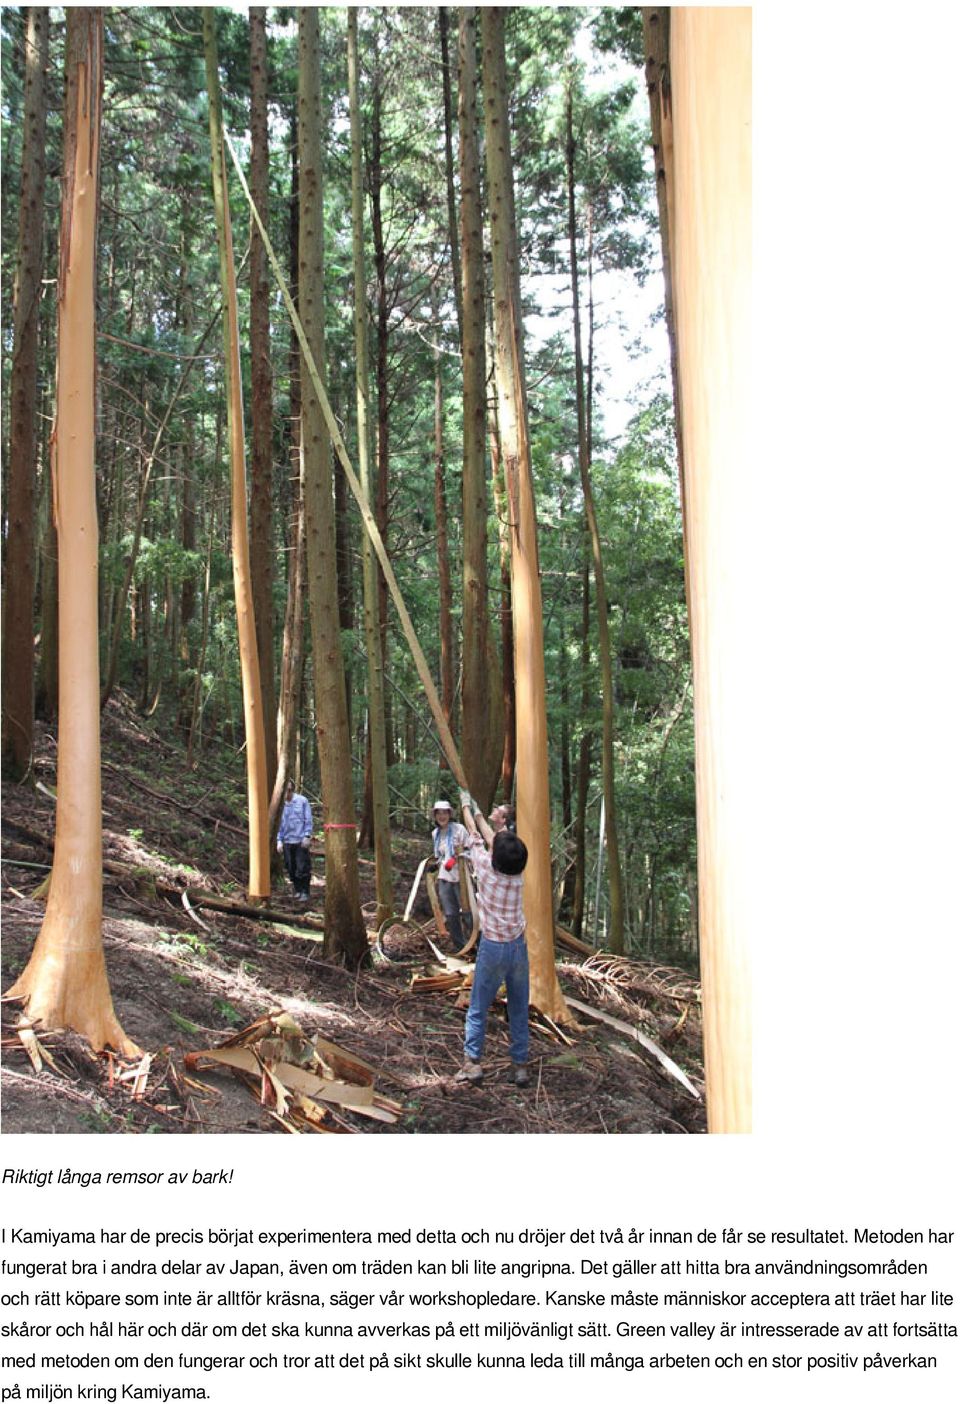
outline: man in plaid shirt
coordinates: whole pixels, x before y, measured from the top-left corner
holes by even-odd
[[[465,1029],[465,1061],[456,1079],[476,1085],[483,1079],[481,1063],[488,1011],[502,983],[506,985],[514,1084],[524,1088],[530,1080],[527,1062],[529,1047],[529,971],[523,907],[523,873],[527,860],[527,847],[515,833],[505,829],[495,833],[479,811],[474,819],[474,804],[467,790],[460,792],[464,823],[470,836],[466,848],[476,876],[481,932]]]

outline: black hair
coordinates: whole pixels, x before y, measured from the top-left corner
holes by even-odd
[[[494,870],[505,875],[517,875],[523,872],[527,864],[528,854],[526,844],[515,834],[506,829],[496,834],[492,847],[491,859]]]

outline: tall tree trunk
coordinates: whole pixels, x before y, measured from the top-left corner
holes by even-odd
[[[575,361],[576,400],[578,435],[578,459],[586,520],[590,538],[596,594],[602,705],[602,774],[606,824],[606,836],[610,897],[609,947],[615,953],[623,953],[623,883],[618,841],[615,796],[613,742],[614,707],[612,665],[601,544],[591,483],[591,445],[589,441],[580,320],[575,189],[575,147],[573,129],[573,77],[569,73],[566,97],[566,149],[568,216]]]
[[[687,514],[682,424],[681,419],[672,244],[673,222],[673,178],[667,179],[667,169],[673,165],[673,121],[669,63],[671,7],[641,7],[646,82],[651,118],[651,142],[654,156],[659,226],[663,263],[664,297],[675,411],[674,417],[684,550],[684,567],[686,598],[690,602],[689,554],[687,536]],[[688,623],[692,631],[692,617]]]
[[[17,274],[14,296],[13,354],[11,364],[9,466],[7,497],[2,648],[2,749],[0,768],[5,779],[23,780],[30,772],[32,763],[34,709],[34,667],[33,618],[35,583],[35,485],[37,469],[37,373],[40,295],[42,275],[45,118],[44,81],[48,50],[49,10],[45,7],[29,7],[25,16],[24,103]]]
[[[491,385],[487,405],[487,429],[491,458],[494,499],[498,525],[500,576],[501,692],[503,719],[503,737],[500,780],[502,795],[507,802],[513,799],[516,762],[516,706],[509,517],[501,451],[495,385]],[[488,325],[486,331],[489,364],[495,365],[495,353],[492,326]]]
[[[94,456],[95,342],[95,250],[103,69],[102,10],[68,9],[59,299],[60,303],[56,425],[54,433],[56,506],[60,529],[60,675],[65,701],[59,722],[57,819],[53,866],[44,920],[29,963],[8,994],[23,1000],[28,1017],[48,1028],[69,1027],[87,1038],[96,1050],[108,1045],[129,1056],[137,1051],[117,1021],[108,984],[102,938],[102,831],[98,668],[97,533]]]
[[[250,319],[251,395],[250,568],[257,641],[265,743],[267,792],[273,787],[277,766],[277,750],[274,720],[276,713],[273,600],[273,382],[271,362],[269,297],[270,293],[266,253],[255,221],[251,221],[250,266]],[[250,190],[264,223],[268,222],[269,184],[269,150],[267,84],[268,69],[265,7],[250,7],[251,127]]]
[[[307,554],[317,738],[325,813],[325,948],[328,956],[356,967],[369,951],[360,900],[351,751],[338,614],[335,524],[330,440],[315,389],[303,361],[301,365],[302,423]],[[323,204],[318,11],[304,6],[299,12],[300,262],[299,288],[301,321],[318,369],[325,365],[323,257]]]
[[[393,905],[384,700],[384,685],[379,623],[378,568],[369,534],[364,530],[362,537],[364,600],[364,632],[367,656],[368,722],[371,804],[375,858],[378,925],[391,914]],[[360,483],[369,504],[370,497],[369,402],[366,283],[364,249],[361,118],[359,92],[357,12],[353,7],[348,12],[348,68],[351,132],[352,215],[358,462]]]
[[[500,429],[510,521],[517,702],[517,830],[528,846],[529,858],[525,871],[524,900],[530,956],[530,1002],[554,1019],[568,1017],[555,970],[551,867],[549,772],[542,614],[535,505],[529,443],[512,167],[507,102],[503,8],[482,9],[484,118],[492,246]]]
[[[463,449],[462,496],[463,540],[462,755],[470,787],[484,810],[488,811],[500,778],[503,755],[503,705],[500,671],[489,623],[488,602],[487,537],[488,507],[485,446],[486,426],[486,386],[484,269],[482,214],[476,107],[476,25],[474,8],[464,8],[460,15],[459,54],[459,97],[462,273]]]
[[[57,527],[53,499],[52,462],[47,469],[47,473],[44,534],[40,554],[40,622],[41,636],[36,698],[37,716],[52,721],[58,710],[59,676],[59,641],[58,590],[59,576]]]
[[[459,244],[454,179],[453,136],[453,110],[449,32],[449,7],[439,6],[438,11],[438,21],[441,50],[444,131],[445,171],[448,237],[450,242],[451,263],[459,336],[462,343],[463,336],[463,299],[461,283],[460,249]]]
[[[306,560],[301,422],[300,353],[296,338],[291,336],[289,356],[290,415],[289,428],[289,480],[295,484],[289,511],[287,587],[281,666],[280,696],[276,722],[278,759],[276,778],[270,804],[270,835],[273,844],[279,823],[286,780],[298,776],[297,765],[300,708],[304,671],[303,626],[306,598]],[[291,193],[289,205],[289,291],[295,306],[299,306],[299,178],[297,106],[295,101],[291,109]]]
[[[339,624],[342,633],[353,632],[355,625],[354,593],[353,588],[353,547],[350,516],[351,496],[342,465],[335,453],[333,459],[336,546]],[[352,654],[348,651],[343,654],[344,677],[348,724],[352,731],[353,699],[353,679]],[[331,381],[336,370],[331,367]],[[350,392],[344,391],[344,399]]]
[[[452,612],[452,592],[443,428],[443,391],[440,348],[434,350],[434,500],[436,531],[437,559],[438,626],[439,630],[441,699],[445,717],[452,731],[455,688],[455,657]],[[435,326],[439,318],[438,298],[434,291],[433,309]],[[466,764],[468,777],[471,772]]]
[[[376,481],[373,505],[376,523],[385,547],[388,543],[390,451],[389,418],[388,357],[389,322],[385,240],[382,213],[383,172],[382,167],[382,79],[379,64],[379,54],[375,51],[373,81],[371,143],[369,174],[376,288],[377,328],[375,370],[377,402],[376,455]],[[378,570],[378,617],[381,644],[380,649],[385,682],[389,672],[387,629],[387,584],[382,570]],[[388,766],[395,761],[392,731],[392,705],[389,687],[384,688],[385,734]]]
[[[299,711],[304,672],[303,627],[306,590],[306,555],[301,463],[298,470],[298,482],[289,537],[288,558],[288,584],[282,648],[280,695],[277,724],[278,767],[270,803],[270,823],[271,843],[275,839],[282,811],[285,787],[288,779],[297,777],[297,743],[299,732]],[[297,457],[302,456],[297,434]]]
[[[581,733],[578,756],[575,834],[575,879],[571,930],[578,939],[582,938],[586,901],[587,866],[586,861],[586,816],[590,778],[593,732],[590,720],[591,699],[590,688],[590,571],[589,542],[584,531],[582,574],[581,651],[581,690],[580,703]]]
[[[216,41],[216,12],[207,8],[203,15],[214,198],[216,212],[224,320],[224,349],[231,470],[231,524],[232,556],[246,744],[249,821],[249,895],[252,900],[270,896],[270,862],[265,737],[251,581],[247,521],[246,483],[237,294],[223,142]]]
[[[750,857],[736,844],[737,788],[732,779],[744,723],[739,711],[748,666],[732,616],[728,563],[740,540],[739,517],[729,504],[746,501],[751,466],[751,11],[745,8],[678,8],[670,14],[670,92],[676,113],[674,153],[666,163],[668,192],[673,188],[670,248],[674,282],[678,367],[687,492],[695,710],[698,849],[700,860],[701,961],[708,1125],[711,1132],[749,1132],[752,1128],[752,1028],[748,913],[744,899],[750,883]]]

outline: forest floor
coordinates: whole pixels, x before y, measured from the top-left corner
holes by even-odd
[[[411,933],[387,945],[392,961],[375,954],[370,967],[353,974],[324,960],[322,931],[305,929],[287,886],[278,884],[269,908],[289,914],[289,924],[203,908],[190,915],[178,897],[185,889],[243,901],[246,872],[244,759],[227,746],[210,746],[192,772],[179,745],[120,696],[103,715],[104,943],[115,1008],[126,1034],[151,1056],[145,1080],[113,1056],[94,1057],[82,1039],[63,1031],[42,1036],[48,1058],[30,1057],[16,1030],[21,1006],[3,1003],[0,1126],[8,1133],[284,1133],[272,1108],[261,1105],[259,1080],[243,1080],[225,1067],[184,1067],[187,1055],[216,1045],[263,1016],[282,1008],[311,1039],[316,1033],[376,1068],[375,1091],[394,1104],[391,1121],[379,1121],[335,1103],[324,1116],[324,1129],[368,1133],[692,1133],[705,1131],[699,987],[689,973],[647,963],[560,953],[559,976],[563,992],[627,1022],[661,1046],[702,1096],[699,1100],[627,1033],[583,1018],[559,1032],[534,1018],[531,1029],[531,1087],[520,1091],[511,1084],[505,1003],[490,1012],[483,1086],[458,1085],[464,1017],[462,990],[411,991],[411,978],[437,963],[425,942]],[[44,904],[31,895],[50,869],[55,821],[53,793],[3,784],[2,978],[5,991],[24,967],[41,924]],[[426,818],[421,833],[394,833],[395,905],[402,912],[418,863],[430,849]],[[55,738],[45,730],[37,736],[37,779],[52,792],[55,782]],[[322,919],[323,858],[315,851],[309,918]],[[361,854],[361,881],[365,915],[374,921],[373,863]],[[415,915],[439,946],[445,945],[421,907]]]

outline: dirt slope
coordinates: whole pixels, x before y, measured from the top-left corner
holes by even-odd
[[[456,992],[412,993],[409,981],[434,959],[419,936],[387,943],[395,959],[354,975],[323,961],[322,933],[297,928],[297,912],[280,882],[270,906],[290,914],[289,925],[199,908],[191,918],[179,898],[185,888],[242,899],[246,872],[243,758],[225,746],[210,747],[192,774],[169,732],[142,720],[122,697],[109,705],[103,720],[104,937],[115,1006],[127,1034],[153,1056],[143,1095],[137,1100],[116,1059],[94,1057],[77,1037],[58,1032],[43,1041],[57,1065],[36,1073],[15,1031],[19,1006],[3,1004],[2,1132],[283,1133],[275,1117],[229,1071],[187,1071],[184,1055],[210,1046],[273,1009],[287,1010],[308,1036],[318,1033],[376,1067],[376,1090],[402,1107],[395,1122],[378,1122],[334,1105],[330,1128],[371,1134],[509,1132],[687,1133],[705,1130],[703,1106],[628,1036],[587,1021],[565,1041],[535,1021],[531,1045],[532,1086],[521,1092],[510,1084],[505,1005],[490,1013],[485,1084],[479,1090],[454,1083],[462,1048],[463,1015]],[[698,989],[689,974],[636,962],[563,960],[560,974],[566,992],[635,1025],[667,1051],[702,1093]],[[2,979],[5,990],[25,963],[42,920],[43,904],[31,895],[50,865],[56,804],[40,790],[3,785]],[[402,910],[417,863],[430,844],[426,821],[421,832],[395,834],[396,906]],[[55,784],[55,738],[38,734],[38,779],[52,789]],[[315,850],[311,916],[322,919],[323,859]],[[372,864],[361,859],[366,914],[374,913]]]

